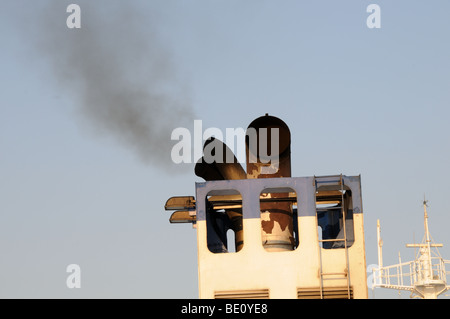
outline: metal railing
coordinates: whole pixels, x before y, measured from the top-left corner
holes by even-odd
[[[422,260],[416,260],[373,269],[373,287],[392,288],[402,290],[411,290],[415,284],[433,281],[441,281],[447,284],[450,271],[446,271],[446,264],[450,265],[450,260],[444,260],[440,257],[431,257],[431,267],[429,267],[430,263]]]

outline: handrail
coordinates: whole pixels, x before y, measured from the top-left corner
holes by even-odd
[[[450,261],[444,260],[440,257],[431,257],[431,263],[429,271],[431,272],[431,278],[423,278],[423,273],[426,269],[424,264],[419,260],[410,261],[383,267],[373,268],[373,283],[374,287],[393,286],[397,289],[401,289],[401,287],[411,287],[417,284],[432,280],[435,281],[443,281],[446,285],[447,281],[447,276],[450,276],[450,271],[446,271],[446,264],[450,265]],[[409,271],[404,271],[403,268],[409,266]]]

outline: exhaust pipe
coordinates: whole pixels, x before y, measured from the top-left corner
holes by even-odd
[[[270,178],[291,177],[291,167],[290,148],[291,140],[289,127],[279,118],[267,114],[256,119],[248,126],[246,134],[246,146],[247,178],[251,179],[256,178]],[[282,201],[276,202],[260,202],[262,234],[262,241],[264,248],[268,251],[277,251],[294,250],[295,240],[293,233],[293,208],[291,202]],[[271,198],[288,197],[289,193],[271,193]]]
[[[207,147],[214,158],[213,161],[205,155],[199,160],[195,166],[195,174],[206,181],[219,180],[227,180],[246,179],[247,175],[232,151],[221,141],[212,137],[206,141],[203,148],[205,154],[205,150]],[[241,251],[243,244],[242,209],[226,209],[225,212],[230,222],[230,227],[235,233],[236,252]],[[221,233],[218,237],[225,236],[222,240],[222,242],[226,241],[226,235]],[[216,152],[222,150],[222,154]],[[217,239],[211,239],[212,242]]]
[[[199,160],[195,166],[195,174],[207,181],[216,180],[225,180],[246,179],[247,175],[230,148],[220,140],[210,137],[205,143],[203,149],[211,149],[212,156],[204,156]],[[222,149],[222,154],[216,154],[216,150]],[[217,156],[220,160],[217,161]]]
[[[291,169],[290,148],[291,140],[289,128],[284,121],[276,117],[267,115],[255,119],[248,127],[246,134],[246,151],[247,173],[247,178],[264,178],[291,177]]]

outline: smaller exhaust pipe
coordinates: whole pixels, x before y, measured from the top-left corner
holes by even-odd
[[[246,179],[247,175],[230,148],[220,140],[219,140],[212,137],[206,141],[203,149],[209,148],[212,152],[211,156],[203,156],[197,163],[195,167],[195,174],[200,177],[201,177],[207,181],[214,180],[229,180]],[[216,154],[216,150],[222,149],[222,154]],[[218,157],[220,161],[216,161]]]
[[[195,166],[195,174],[207,181],[218,180],[227,180],[246,179],[247,177],[244,170],[231,150],[221,141],[212,137],[204,143],[204,154],[207,147],[211,152],[206,157],[205,155],[199,160]],[[240,251],[243,246],[243,236],[242,213],[242,209],[226,209],[225,211],[230,222],[230,227],[235,233],[236,252]],[[218,151],[222,151],[222,154],[216,153]],[[212,157],[215,160],[211,161]]]

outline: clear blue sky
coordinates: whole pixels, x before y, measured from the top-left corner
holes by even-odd
[[[53,297],[70,298],[87,297],[197,298],[196,233],[189,225],[170,225],[163,204],[172,195],[194,195],[196,177],[192,165],[186,165],[174,173],[153,157],[165,154],[157,144],[174,145],[167,134],[157,135],[146,151],[140,148],[138,139],[117,132],[124,128],[107,124],[100,109],[92,110],[93,101],[102,106],[119,105],[132,92],[144,116],[133,119],[142,124],[148,117],[157,128],[165,127],[165,120],[192,125],[192,119],[202,119],[204,127],[246,127],[255,118],[266,113],[280,117],[290,126],[292,137],[292,172],[294,176],[326,175],[331,174],[361,175],[365,226],[367,265],[376,264],[376,220],[381,219],[385,264],[396,263],[399,250],[404,261],[413,259],[413,252],[406,249],[404,244],[423,237],[422,201],[424,192],[429,200],[430,231],[436,242],[443,242],[442,256],[450,260],[450,204],[448,200],[450,151],[450,2],[440,0],[432,1],[215,1],[197,0],[143,1],[131,0],[120,6],[117,1],[23,1],[2,0],[0,14],[0,256],[0,297]],[[66,8],[71,2],[81,5],[82,37],[90,39],[81,46],[66,25]],[[66,265],[78,263],[82,271],[82,289],[66,288]],[[381,6],[381,30],[366,27],[367,7],[371,2]],[[397,293],[375,290],[375,297],[397,297]],[[146,111],[146,101],[162,101],[167,104],[157,104]],[[103,92],[123,91],[120,95],[104,98]],[[185,118],[173,110],[178,107],[190,112]],[[100,35],[106,45],[98,46],[93,34]]]

